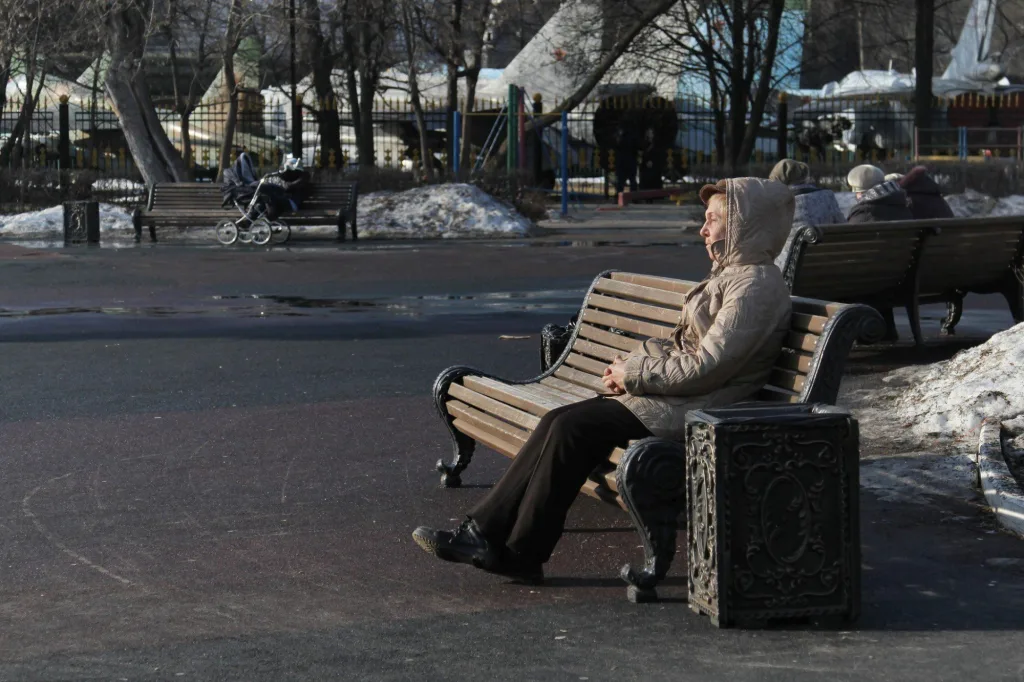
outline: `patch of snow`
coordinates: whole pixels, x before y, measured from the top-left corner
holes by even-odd
[[[361,237],[453,238],[457,237],[494,236],[520,237],[527,235],[532,226],[531,221],[521,215],[512,208],[492,197],[475,186],[466,184],[445,184],[416,188],[402,192],[378,192],[360,197],[358,204],[358,229]]]
[[[62,239],[63,231],[63,207],[59,205],[42,210],[12,215],[0,215],[0,239],[36,240]],[[123,239],[134,239],[135,233],[130,212],[123,207],[111,204],[101,203],[99,207],[101,238]]]
[[[1024,329],[1023,323],[994,335],[985,343],[959,353],[950,360],[923,367],[904,368],[890,374],[887,380],[897,378],[907,382],[907,388],[894,404],[895,415],[904,421],[911,432],[922,438],[934,437],[976,440],[981,421],[987,417],[1008,420],[1024,414]]]
[[[92,183],[92,189],[98,191],[127,191],[141,193],[146,190],[146,185],[124,178],[101,178]]]

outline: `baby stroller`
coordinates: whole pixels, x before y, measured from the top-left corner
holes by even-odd
[[[223,219],[216,225],[216,235],[219,242],[227,246],[237,241],[262,245],[272,242],[279,245],[290,238],[290,227],[279,220],[271,220],[268,214],[271,206],[273,190],[279,189],[267,183],[281,172],[269,173],[257,180],[254,166],[247,153],[241,152],[231,168],[225,169],[221,189],[224,207],[234,205],[241,215],[237,220]]]

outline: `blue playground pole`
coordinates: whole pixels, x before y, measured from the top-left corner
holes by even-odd
[[[561,215],[564,219],[568,214],[568,111],[562,111],[561,114],[561,170]]]
[[[459,165],[460,161],[461,114],[457,109],[453,114],[452,156],[452,163],[451,165],[455,179],[458,179],[460,171]]]

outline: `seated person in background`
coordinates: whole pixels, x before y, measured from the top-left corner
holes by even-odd
[[[925,166],[916,166],[905,175],[893,173],[885,176],[885,181],[897,181],[900,186],[906,193],[910,202],[910,210],[914,219],[924,219],[951,218],[955,217],[953,211],[943,197],[940,187],[928,173]]]
[[[300,159],[290,155],[285,160],[280,171],[269,179],[263,190],[268,198],[268,217],[273,220],[285,212],[297,212],[308,196],[310,187],[310,175],[303,167]]]
[[[849,223],[899,221],[913,219],[906,192],[895,181],[886,181],[884,172],[878,167],[868,164],[863,164],[852,169],[847,177],[847,182],[856,194],[857,203],[852,208],[847,219]]]
[[[706,221],[701,230],[712,266],[710,274],[682,298],[681,318],[668,339],[647,339],[624,359],[617,356],[604,372],[605,393],[546,413],[501,478],[454,532],[418,527],[412,537],[424,550],[445,561],[470,564],[478,568],[533,583],[543,580],[543,569],[563,531],[567,512],[587,478],[618,447],[651,435],[681,439],[686,412],[696,408],[729,404],[749,399],[766,383],[790,326],[791,300],[780,273],[772,261],[784,243],[792,222],[794,202],[791,192],[781,183],[755,178],[737,178],[702,187],[699,195],[707,207]]]
[[[769,179],[781,182],[789,187],[795,197],[795,208],[791,236],[804,227],[845,222],[845,218],[836,200],[834,193],[830,190],[817,187],[811,180],[807,164],[788,158],[778,162],[769,174]],[[775,262],[780,269],[784,269],[793,242],[788,238],[786,244]]]

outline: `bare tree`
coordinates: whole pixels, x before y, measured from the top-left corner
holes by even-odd
[[[422,7],[417,4],[417,0],[400,0],[400,7],[402,42],[405,48],[406,70],[410,96],[419,136],[419,150],[424,177],[428,182],[432,182],[434,178],[433,158],[427,137],[426,120],[419,84],[419,66],[423,58],[420,37],[425,29],[426,23],[423,19]]]
[[[136,166],[147,183],[187,180],[188,173],[180,154],[171,143],[156,113],[147,82],[143,62],[147,41],[154,27],[153,0],[91,0],[102,8],[106,47],[110,56],[110,62],[105,82],[105,88],[116,109],[120,124]]]
[[[224,127],[218,167],[218,180],[222,175],[224,170],[232,164],[232,151],[234,144],[234,136],[238,118],[239,96],[237,78],[235,70],[235,58],[244,34],[246,18],[242,0],[229,0],[227,21],[223,37],[221,55],[222,65],[223,89],[227,97],[228,108]]]

